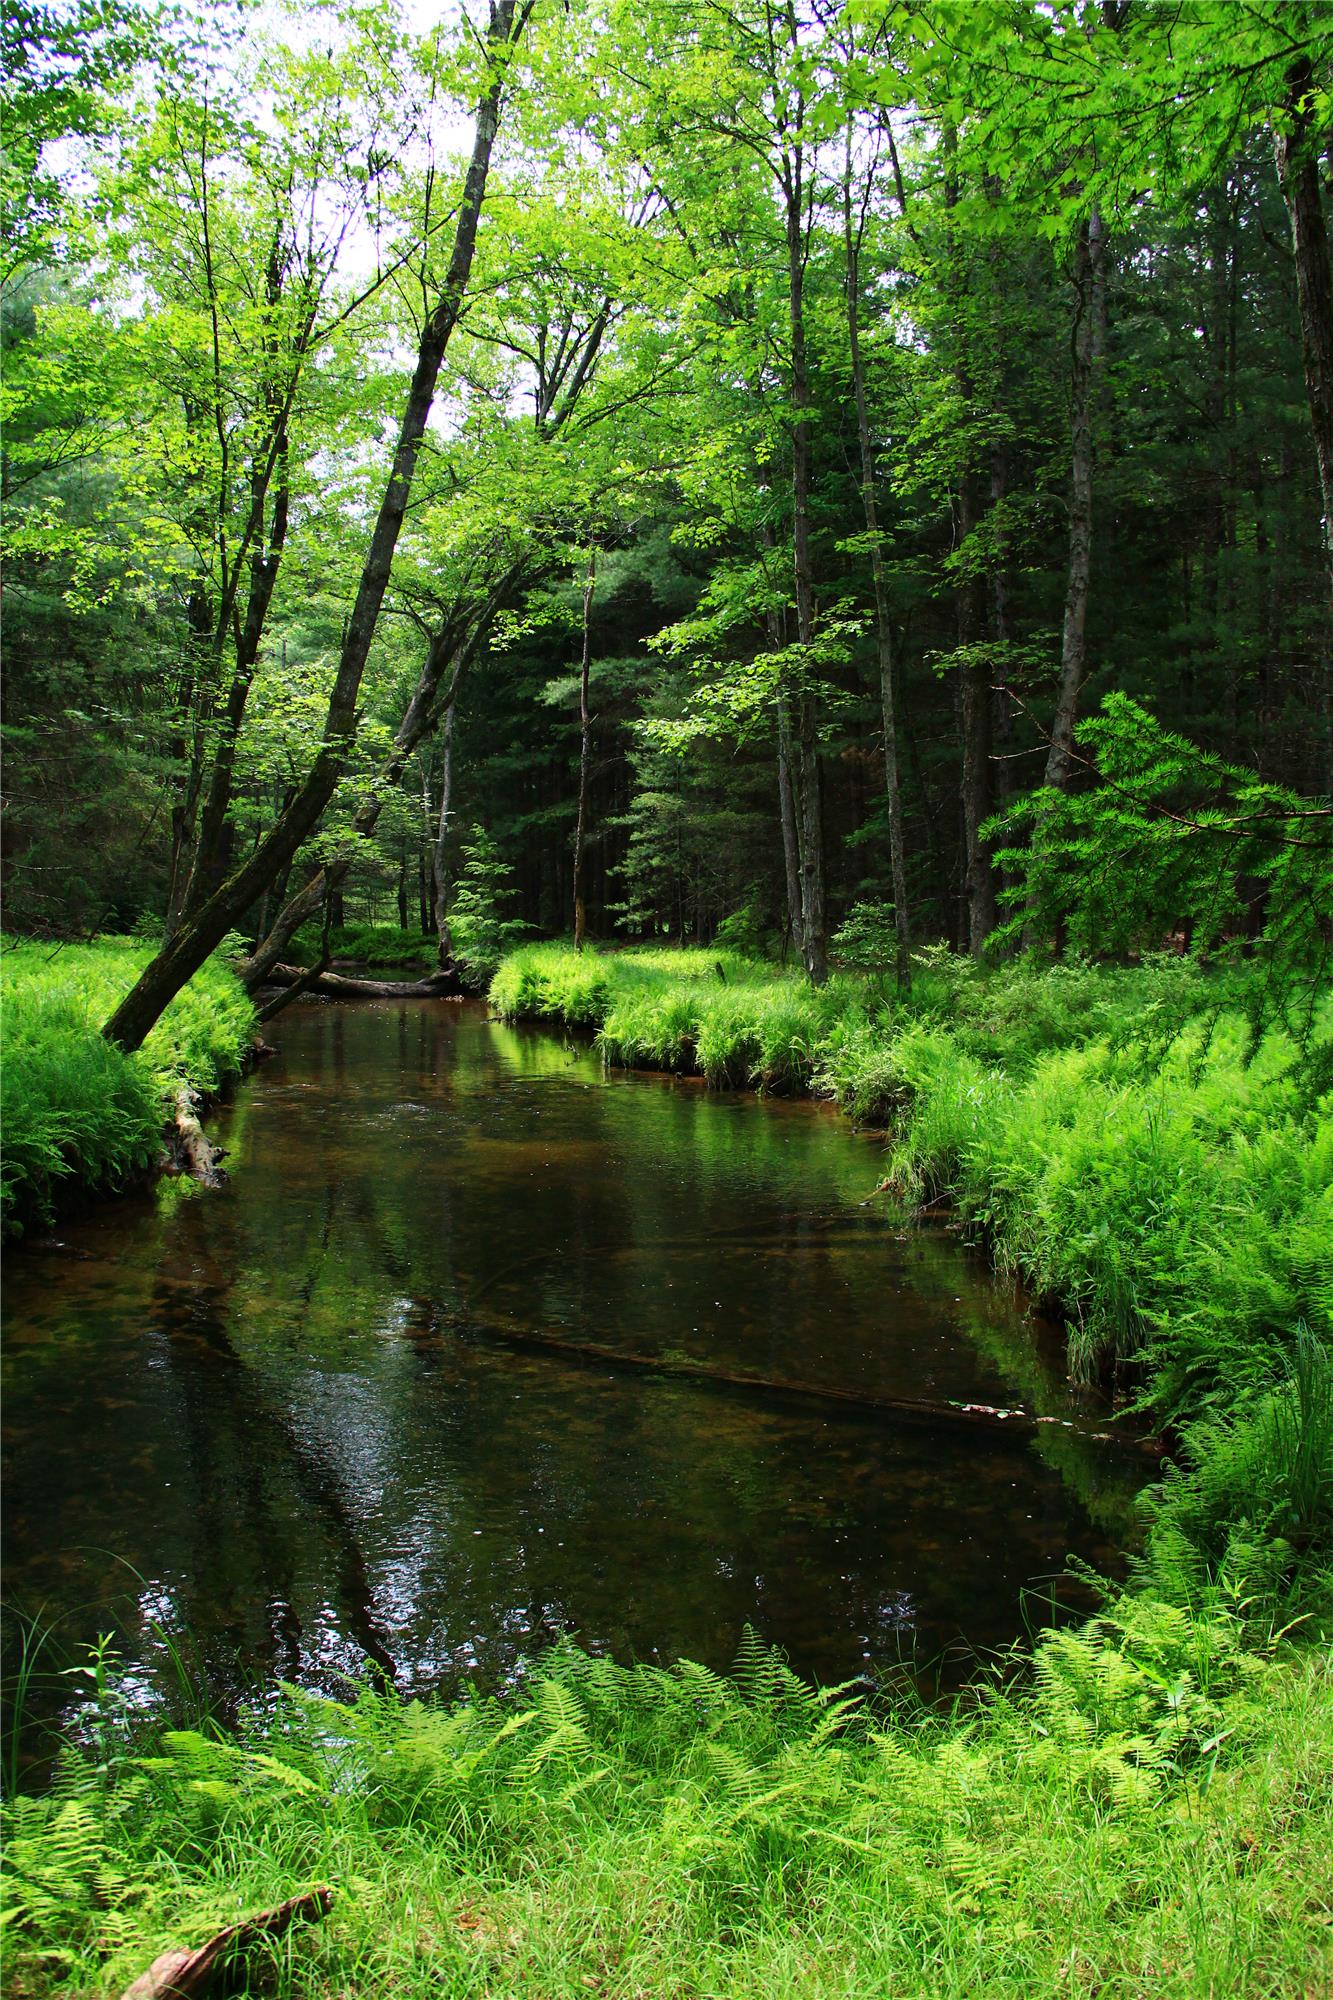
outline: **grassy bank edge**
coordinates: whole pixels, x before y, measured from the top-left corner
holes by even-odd
[[[222,958],[212,959],[177,996],[138,1052],[128,1056],[102,1038],[100,1026],[152,956],[152,944],[117,938],[61,945],[5,937],[0,945],[0,1112],[3,1116],[3,1152],[0,1167],[0,1220],[7,1237],[50,1225],[61,1210],[84,1196],[118,1192],[152,1168],[161,1156],[163,1127],[175,1092],[182,1084],[206,1099],[243,1071],[250,1057],[256,1026],[255,1008]]]
[[[873,1719],[838,1692],[816,1693],[751,1645],[728,1680],[697,1666],[623,1668],[565,1646],[545,1659],[539,1679],[503,1702],[409,1703],[369,1688],[339,1701],[289,1689],[241,1730],[178,1729],[147,1745],[117,1738],[115,1704],[93,1700],[91,1745],[66,1761],[53,1792],[6,1808],[10,1938],[5,1990],[15,2000],[109,2000],[169,1942],[199,1943],[224,1924],[323,1882],[336,1892],[330,1920],[253,1963],[245,1990],[328,2000],[393,1993],[407,2000],[574,2000],[591,1992],[617,2000],[880,2000],[881,1995],[964,1996],[1314,1996],[1333,1974],[1333,1676],[1328,1655],[1254,1643],[1234,1614],[1190,1615],[1140,1595],[1083,1631],[1047,1635],[1021,1692],[994,1685],[948,1717],[902,1710]]]

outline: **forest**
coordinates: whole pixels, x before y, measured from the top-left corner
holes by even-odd
[[[1312,1995],[1333,1971],[1333,254],[1333,0],[225,0],[4,0],[1,508],[5,527],[1,1214],[8,1250],[4,1689],[5,1993],[164,1996],[226,1989],[333,1995]]]

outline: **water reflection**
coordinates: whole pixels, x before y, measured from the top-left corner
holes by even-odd
[[[221,1193],[120,1204],[61,1234],[67,1249],[12,1258],[6,1393],[9,1596],[27,1610],[60,1615],[71,1642],[112,1627],[150,1686],[171,1627],[185,1631],[215,1692],[276,1675],[317,1680],[373,1664],[404,1687],[501,1677],[558,1630],[626,1657],[687,1655],[724,1666],[748,1621],[807,1673],[836,1680],[959,1641],[986,1648],[1016,1636],[1025,1588],[1059,1571],[1069,1553],[1112,1564],[1141,1462],[1058,1424],[1021,1437],[684,1381],[642,1366],[654,1358],[868,1395],[1026,1404],[1076,1425],[1083,1414],[1015,1302],[947,1237],[893,1228],[868,1197],[880,1170],[875,1147],[817,1108],[719,1096],[666,1079],[605,1079],[588,1050],[488,1023],[475,1007],[385,1003],[296,1009],[281,1021],[282,1056],[250,1083],[224,1122],[234,1179]],[[634,1366],[514,1345],[537,1332],[594,1344]]]

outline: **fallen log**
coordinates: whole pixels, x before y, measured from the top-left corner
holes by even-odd
[[[297,1920],[315,1921],[326,1915],[333,1903],[333,1890],[323,1886],[292,1898],[277,1907],[227,1926],[194,1950],[172,1950],[162,1954],[124,1993],[121,2000],[195,2000],[206,1992],[216,1972],[265,1938],[280,1936]]]
[[[188,1085],[183,1084],[177,1087],[173,1097],[173,1113],[167,1127],[168,1171],[189,1176],[206,1186],[217,1187],[225,1183],[227,1177],[218,1164],[223,1156],[222,1149],[213,1147],[205,1135],[198,1114],[200,1098]]]
[[[380,980],[347,976],[326,970],[312,975],[306,968],[280,963],[268,969],[264,981],[266,985],[285,987],[299,985],[306,991],[332,998],[461,998],[461,985],[456,972],[451,969],[434,972],[415,982]]]

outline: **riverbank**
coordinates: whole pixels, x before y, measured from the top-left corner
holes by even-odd
[[[115,1996],[169,1944],[199,1945],[223,1926],[321,1884],[334,1890],[332,1914],[250,1961],[263,1990],[315,2000],[605,1997],[609,2000],[737,2000],[1008,1996],[1301,1996],[1324,1992],[1333,1966],[1333,1678],[1326,1653],[1285,1660],[1248,1636],[1233,1613],[1192,1617],[1144,1597],[1119,1602],[1093,1627],[1046,1637],[1024,1693],[991,1688],[950,1719],[911,1710],[877,1721],[838,1695],[818,1695],[757,1649],[743,1655],[731,1684],[695,1666],[626,1669],[561,1648],[519,1700],[441,1708],[368,1692],[344,1704],[286,1691],[239,1737],[177,1731],[144,1756],[119,1733],[114,1702],[90,1685],[92,1748],[68,1757],[53,1793],[8,1808],[9,1995]]]
[[[1310,1026],[1269,1024],[1257,1039],[1247,1022],[1245,986],[1213,982],[1179,959],[1128,970],[1083,967],[982,972],[967,962],[932,954],[903,999],[878,982],[846,975],[815,991],[798,975],[724,953],[657,951],[602,955],[545,944],[515,951],[498,970],[489,998],[502,1017],[545,1019],[593,1032],[607,1062],[703,1075],[713,1084],[833,1096],[857,1119],[888,1128],[884,1191],[916,1205],[947,1200],[1005,1269],[1015,1270],[1065,1320],[1071,1372],[1118,1382],[1161,1422],[1184,1423],[1231,1407],[1273,1378],[1302,1323],[1323,1340],[1333,1335],[1333,1122],[1327,1090],[1333,1055],[1333,1005],[1326,1001]]]
[[[139,1052],[129,1057],[103,1039],[100,1026],[152,956],[152,946],[121,938],[67,945],[5,939],[0,962],[4,999],[0,1022],[0,1060],[3,1064],[4,1138],[0,1215],[6,1236],[49,1225],[64,1205],[83,1196],[119,1191],[153,1166],[161,1154],[163,1130],[181,1086],[206,1098],[245,1068],[255,1033],[255,1011],[234,975],[217,959],[206,965],[174,1000]]]

